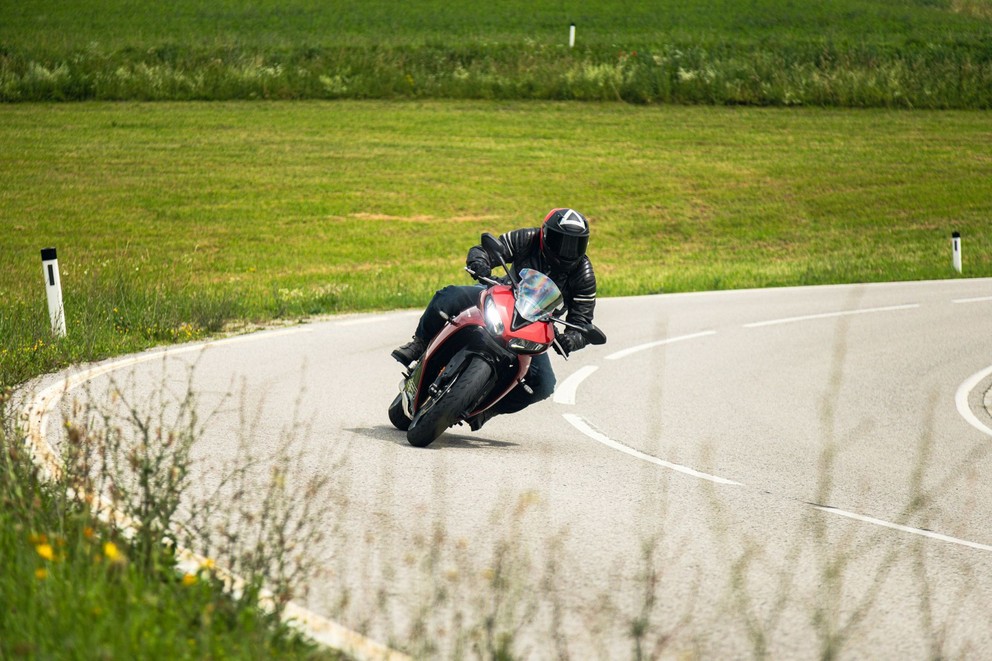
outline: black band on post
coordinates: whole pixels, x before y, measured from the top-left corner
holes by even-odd
[[[41,255],[42,261],[56,260],[56,250],[53,246],[53,248],[46,248],[41,250]]]

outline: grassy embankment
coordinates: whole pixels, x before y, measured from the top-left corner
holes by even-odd
[[[368,103],[12,106],[0,109],[5,240],[0,259],[0,382],[8,386],[71,362],[202,336],[235,319],[265,320],[353,310],[420,307],[438,284],[464,280],[460,261],[479,233],[535,223],[554,205],[572,205],[591,216],[595,234],[591,249],[605,296],[710,289],[951,277],[949,238],[954,229],[965,236],[965,276],[992,275],[992,240],[989,236],[992,120],[984,113],[806,111],[471,103],[388,104]],[[70,337],[54,343],[48,334],[39,249],[58,248]]]
[[[748,2],[652,0],[607,4],[542,0],[481,5],[441,1],[314,4],[309,0],[199,3],[189,0],[162,5],[115,0],[93,7],[90,0],[72,0],[54,5],[33,0],[0,6],[0,100],[161,99],[439,98],[623,100],[640,103],[872,106],[911,108],[992,108],[992,4],[987,0],[829,0],[788,5],[778,0]],[[577,47],[567,48],[568,25],[577,23]]]

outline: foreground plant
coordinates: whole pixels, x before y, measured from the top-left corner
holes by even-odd
[[[134,428],[148,433],[137,446],[125,451],[123,428],[103,428],[100,434],[85,424],[68,425],[66,452],[61,471],[53,480],[45,481],[25,450],[25,440],[9,412],[10,391],[0,396],[0,556],[5,562],[0,587],[0,658],[69,658],[96,654],[113,658],[205,658],[312,657],[316,648],[278,619],[278,613],[259,609],[259,588],[229,594],[213,561],[206,561],[194,572],[178,573],[175,546],[167,543],[175,526],[178,504],[186,490],[192,425],[178,432],[164,432],[132,408]],[[101,495],[143,524],[138,529],[124,527],[99,512]],[[261,587],[265,577],[253,574],[249,584]]]

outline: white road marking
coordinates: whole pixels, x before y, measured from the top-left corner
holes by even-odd
[[[971,391],[975,389],[979,383],[992,374],[992,366],[991,366],[971,376],[959,386],[955,398],[956,406],[959,413],[968,423],[986,435],[992,436],[992,429],[982,423],[974,413],[971,408],[968,401]]]
[[[717,332],[713,330],[706,331],[693,334],[668,338],[635,346],[606,356],[606,360],[618,360],[639,352],[664,345],[692,339],[713,335]]]
[[[919,304],[902,305],[843,311],[786,318],[772,320],[745,324],[744,328],[754,328],[812,320],[846,316],[883,312],[913,309],[920,308]]]
[[[648,462],[701,479],[724,485],[746,486],[740,483],[657,458],[613,440],[593,428],[582,418],[573,414],[563,414],[564,419],[588,437],[611,448]],[[827,506],[812,505],[815,509],[873,525],[983,551],[992,551],[992,545],[982,544],[931,531],[895,523]],[[803,321],[872,313],[918,309],[920,304],[900,305],[799,316],[745,324],[744,328],[757,328]],[[968,405],[969,394],[983,380],[992,374],[992,366],[969,377],[959,388],[955,397],[958,411],[970,424],[983,433],[992,436],[992,430],[980,421]],[[594,366],[586,366],[576,372],[563,382],[555,397],[557,403],[574,404],[578,386],[598,368]],[[606,360],[616,360],[666,344],[713,335],[716,331],[711,330],[698,333],[655,341],[628,348],[606,356]],[[992,301],[992,296],[979,298],[957,299],[952,303],[971,303]]]
[[[194,350],[202,347],[219,346],[266,338],[277,337],[300,333],[308,333],[313,332],[311,328],[304,326],[297,326],[280,330],[263,331],[235,336],[224,339],[211,341],[191,347],[188,350]],[[178,350],[165,350],[171,353],[177,353],[186,350],[186,348],[182,348]]]
[[[352,319],[345,321],[341,321],[333,324],[338,327],[347,327],[365,325],[386,321],[386,317],[368,317],[364,318]]]
[[[597,370],[598,366],[590,365],[581,368],[564,380],[555,391],[554,396],[554,402],[561,404],[574,405],[577,389],[581,382]]]
[[[389,321],[397,317],[401,318],[406,317],[419,316],[423,313],[419,311],[407,311],[393,315],[385,314],[365,316],[338,321],[333,324],[337,327],[348,327]]]
[[[696,470],[685,466],[669,462],[636,450],[613,440],[589,426],[581,417],[571,414],[563,414],[564,418],[577,429],[587,436],[613,449],[618,450],[639,459],[682,473],[698,478],[724,485],[743,486],[741,483],[705,473]]]
[[[814,508],[821,511],[836,514],[848,518],[899,531],[917,535],[941,541],[984,551],[992,551],[992,546],[969,541],[935,532],[894,523],[830,507],[813,505]]]

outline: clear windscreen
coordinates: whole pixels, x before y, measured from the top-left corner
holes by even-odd
[[[517,290],[515,308],[518,314],[528,321],[535,322],[544,321],[553,315],[563,304],[562,294],[556,284],[546,275],[538,271],[530,269],[522,269],[519,273],[520,283]]]

